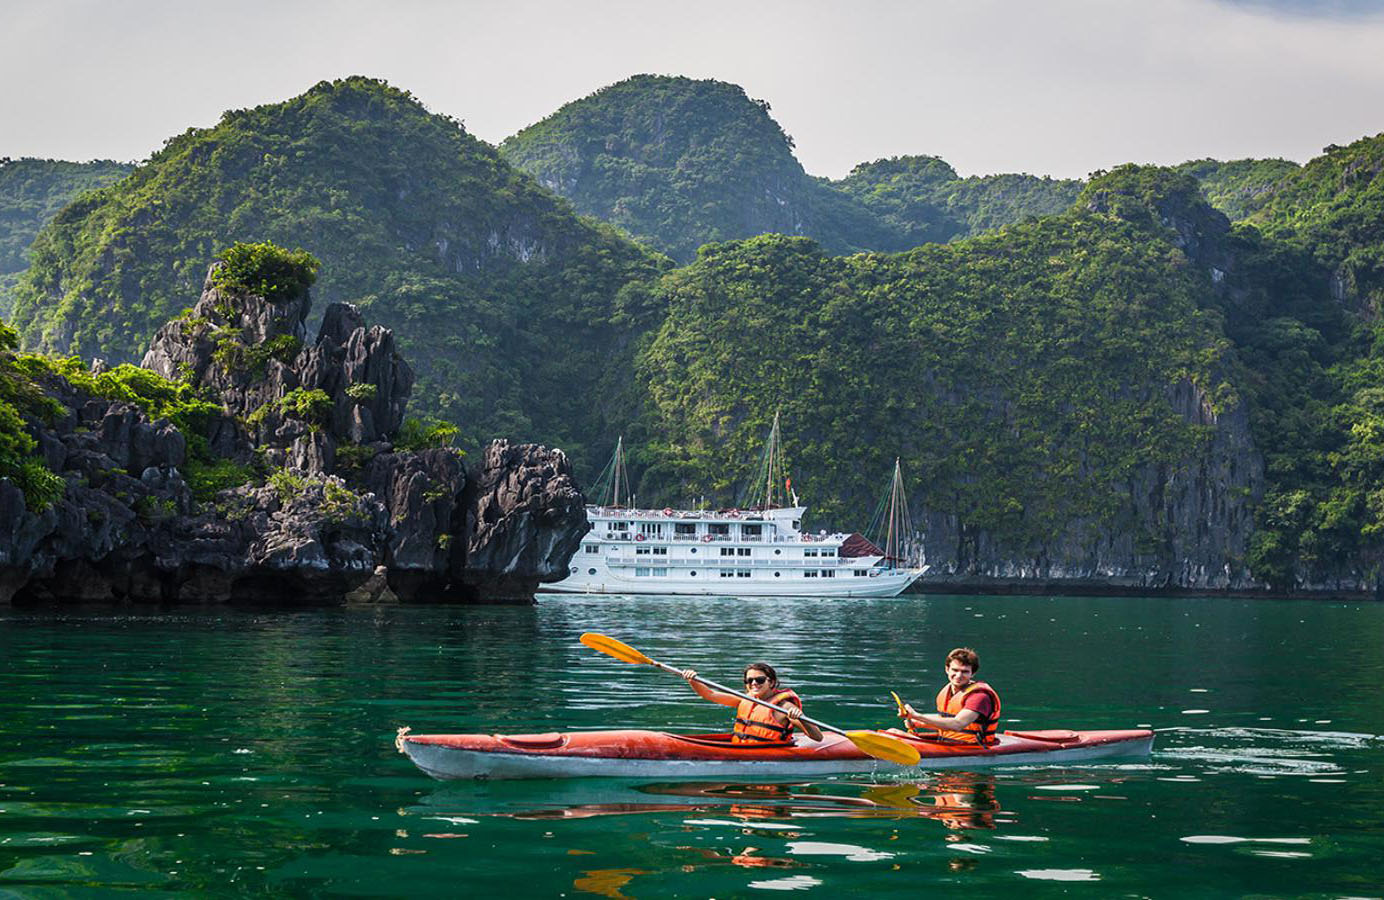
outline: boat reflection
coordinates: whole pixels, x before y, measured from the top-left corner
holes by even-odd
[[[421,805],[402,810],[405,814],[442,818],[489,816],[525,820],[581,819],[605,816],[669,813],[707,813],[730,817],[752,829],[754,822],[811,818],[921,818],[934,820],[953,830],[994,829],[1000,808],[996,795],[996,782],[993,774],[952,771],[931,773],[915,780],[881,783],[861,783],[846,781],[789,783],[687,782],[644,782],[597,779],[511,783],[502,789],[480,783],[444,786],[423,799]]]

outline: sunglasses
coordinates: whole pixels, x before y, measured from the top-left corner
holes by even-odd
[[[746,677],[743,682],[747,686],[768,684],[769,679],[767,676],[761,676],[757,677]]]

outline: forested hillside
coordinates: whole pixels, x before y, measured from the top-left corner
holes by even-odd
[[[1384,337],[1379,318],[1384,289],[1384,134],[1341,147],[1328,147],[1323,155],[1281,178],[1237,231],[1252,261],[1234,297],[1243,308],[1231,307],[1227,328],[1256,372],[1257,437],[1264,447],[1271,475],[1270,489],[1260,509],[1254,561],[1257,569],[1281,585],[1306,577],[1322,582],[1340,576],[1377,577],[1384,547]]]
[[[1174,168],[1197,179],[1209,202],[1233,221],[1239,221],[1247,217],[1261,205],[1279,184],[1296,172],[1299,167],[1295,162],[1279,159],[1246,159],[1224,162],[1211,159],[1201,159],[1184,163]]]
[[[775,410],[782,409],[794,481],[828,520],[839,522],[870,507],[899,455],[913,483],[917,506],[999,546],[1006,558],[1078,565],[1115,531],[1128,533],[1135,557],[1166,568],[1188,537],[1167,526],[1177,512],[1133,491],[1152,472],[1190,472],[1227,463],[1212,426],[1177,410],[1171,397],[1189,391],[1216,416],[1230,418],[1240,407],[1234,360],[1209,301],[1214,288],[1209,273],[1190,263],[1146,205],[1165,199],[1137,197],[1135,208],[1081,209],[958,243],[925,246],[904,254],[833,258],[808,241],[771,236],[705,248],[696,262],[665,277],[661,288],[670,303],[668,319],[640,362],[650,381],[651,433],[662,436],[639,490],[654,503],[701,495],[732,497]],[[1238,476],[1245,493],[1227,505],[1247,504],[1254,466],[1247,461]],[[1123,189],[1126,172],[1095,185],[1107,194]]]
[[[394,331],[418,370],[418,409],[456,421],[472,442],[493,435],[542,435],[581,456],[581,438],[616,428],[603,417],[627,390],[620,367],[608,365],[611,345],[623,340],[629,292],[655,275],[665,262],[602,225],[585,221],[449,118],[430,114],[407,93],[369,79],[353,78],[319,85],[287,102],[227,113],[216,127],[180,134],[123,181],[82,197],[45,228],[34,245],[34,264],[18,286],[14,321],[27,348],[137,362],[156,327],[196,300],[208,261],[233,242],[267,240],[307,250],[322,261],[324,275],[316,289],[318,311],[334,300],[351,300]],[[565,400],[572,394],[602,399],[572,407]]]
[[[623,431],[641,503],[737,503],[774,411],[782,411],[789,464],[813,526],[859,527],[900,455],[935,564],[950,577],[1079,579],[1148,586],[1370,589],[1379,582],[1384,522],[1384,136],[1334,148],[1303,166],[1280,160],[1194,161],[1172,168],[1124,166],[1082,182],[1015,175],[963,178],[936,156],[899,157],[862,165],[838,183],[806,176],[767,108],[722,82],[640,76],[573,103],[494,150],[387,84],[359,78],[323,84],[288,102],[228,113],[215,128],[185,132],[124,179],[69,204],[34,240],[34,264],[18,284],[14,325],[26,346],[117,361],[137,359],[155,326],[194,300],[208,259],[236,241],[272,240],[323,260],[316,305],[348,299],[392,329],[420,372],[413,409],[455,421],[467,447],[501,435],[562,445],[590,479]],[[575,214],[574,205],[688,261],[682,268],[609,226]],[[24,470],[18,443],[8,466]]]
[[[107,161],[82,163],[26,158],[17,159],[0,158],[0,318],[9,318],[13,300],[11,293],[20,273],[28,267],[28,248],[39,230],[63,207],[81,192],[103,186],[121,178],[131,170],[130,165]]]
[[[1083,183],[1078,180],[1007,174],[961,178],[949,164],[937,157],[917,156],[884,159],[856,166],[847,178],[833,184],[880,216],[905,248],[974,235],[1010,224],[1065,211],[1081,191]]]
[[[608,221],[678,260],[689,261],[701,244],[770,232],[813,236],[835,253],[874,248],[892,239],[873,215],[824,183],[808,177],[792,153],[792,140],[771,117],[768,103],[749,99],[740,87],[719,81],[639,75],[567,104],[550,116],[502,142],[500,151],[507,159],[571,202],[578,211]]]

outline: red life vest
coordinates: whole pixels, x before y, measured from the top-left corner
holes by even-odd
[[[791,722],[780,726],[776,720],[777,713],[759,704],[743,699],[737,707],[732,736],[732,743],[757,742],[783,742],[788,740],[794,726]],[[800,699],[792,689],[777,686],[774,693],[764,698],[769,702],[781,705],[789,701],[801,708],[802,704]]]
[[[1001,709],[1001,702],[998,694],[985,682],[974,681],[953,694],[950,683],[939,691],[936,700],[937,709],[940,714],[954,717],[966,708],[964,702],[968,694],[979,691],[989,696],[992,702],[992,713],[988,716],[981,716],[969,725],[964,732],[939,729],[940,737],[987,746],[994,741]]]

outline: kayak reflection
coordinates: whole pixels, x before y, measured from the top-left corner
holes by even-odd
[[[406,814],[445,819],[484,816],[524,819],[580,819],[604,816],[668,813],[708,813],[726,816],[750,826],[756,821],[814,818],[923,818],[938,821],[950,829],[994,829],[999,808],[994,774],[948,771],[905,782],[859,783],[846,781],[789,783],[689,782],[641,782],[599,779],[518,784],[509,781],[503,791],[473,783],[450,785],[424,797],[421,804],[402,811]]]

